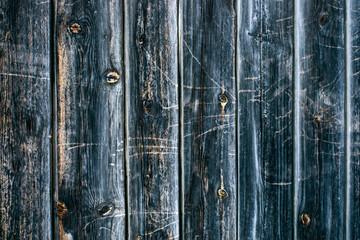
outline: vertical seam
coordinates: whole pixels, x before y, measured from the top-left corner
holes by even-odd
[[[180,227],[179,232],[180,240],[184,239],[184,179],[184,171],[183,166],[184,168],[183,157],[183,135],[184,137],[183,130],[183,88],[182,90],[183,84],[183,43],[182,39],[183,35],[182,22],[182,0],[177,0],[177,7],[178,9],[177,14],[178,14],[177,18],[178,24],[177,22],[178,29],[177,34],[178,32],[178,110],[178,114],[179,138],[178,147],[179,151],[178,153],[179,173],[178,171],[179,177],[179,200],[178,198],[179,204],[179,223]]]
[[[351,5],[349,0],[344,0],[344,21],[343,25],[344,29],[344,66],[345,70],[344,79],[344,118],[345,122],[344,145],[344,153],[345,167],[344,171],[345,179],[344,178],[345,183],[344,192],[345,200],[343,216],[345,221],[343,232],[343,239],[350,239],[349,227],[350,221],[349,217],[350,213],[350,164],[351,158],[350,154],[351,150],[350,148],[351,140],[350,130],[351,122],[351,101],[350,97],[351,63],[351,47],[350,34],[351,28],[348,27],[351,21],[350,16],[350,9]]]
[[[49,4],[50,8],[49,14],[50,40],[49,38],[50,44],[49,62],[50,66],[50,100],[51,122],[51,132],[50,155],[50,209],[51,227],[51,231],[50,235],[53,240],[57,239],[58,233],[56,226],[57,226],[56,212],[55,203],[58,197],[57,176],[57,105],[56,82],[56,29],[56,0],[51,0]]]
[[[128,157],[128,103],[127,98],[128,100],[128,88],[127,83],[128,75],[127,70],[128,64],[127,60],[128,54],[127,49],[128,51],[126,35],[128,37],[128,21],[127,0],[123,0],[123,41],[122,45],[123,49],[123,72],[124,80],[123,78],[124,96],[123,102],[124,104],[124,130],[123,134],[124,138],[123,140],[124,144],[124,156],[125,182],[124,186],[125,200],[125,239],[130,239],[130,216],[129,211],[130,213],[129,198],[129,180]]]

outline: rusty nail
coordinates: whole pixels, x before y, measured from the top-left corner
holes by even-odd
[[[106,79],[108,83],[116,83],[120,78],[119,74],[116,72],[109,72],[108,74],[107,72]]]
[[[81,25],[77,22],[75,22],[71,24],[70,27],[70,31],[75,34],[77,34],[81,32]]]
[[[57,203],[57,208],[58,216],[63,217],[67,212],[68,211],[64,203],[58,202]]]
[[[309,226],[311,221],[309,216],[307,216],[309,215],[305,213],[301,215],[301,220],[303,225],[305,226]]]
[[[228,197],[228,193],[227,192],[224,188],[220,188],[218,191],[218,195],[223,198],[224,198]]]

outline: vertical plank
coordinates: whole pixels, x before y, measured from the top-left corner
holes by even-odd
[[[235,83],[235,42],[236,6],[233,0],[221,1],[199,1],[185,0],[183,4],[183,65],[184,69],[183,78],[183,93],[184,115],[183,125],[184,133],[184,203],[185,216],[184,217],[185,239],[236,239],[236,202],[237,196],[236,171],[235,114],[236,106]]]
[[[292,69],[292,46],[293,24],[293,8],[292,1],[279,1],[263,0],[261,4],[261,21],[262,25],[261,30],[261,92],[260,96],[261,106],[261,150],[262,168],[261,172],[263,187],[262,201],[263,213],[262,223],[263,227],[262,235],[262,239],[291,239],[292,233],[292,119]]]
[[[158,1],[152,0],[135,0],[126,2],[125,44],[127,104],[127,145],[129,216],[129,239],[174,239],[179,237],[179,226],[178,147],[178,69],[177,16],[177,1],[169,0]]]
[[[50,174],[50,150],[51,106],[49,66],[50,58],[50,25],[49,21],[50,11],[49,2],[18,0],[20,1],[0,0],[0,7],[0,127],[1,131],[0,146],[0,239],[51,239]]]
[[[295,71],[295,102],[299,111],[295,113],[296,129],[298,133],[293,137],[297,138],[295,147],[298,154],[295,159],[298,165],[295,169],[295,183],[298,189],[295,222],[298,226],[295,233],[299,239],[343,239],[343,210],[344,128],[344,60],[343,23],[344,12],[342,0],[334,1],[322,1],[296,1],[295,10]]]
[[[84,1],[58,0],[57,5],[57,19],[56,23],[57,37],[56,47],[57,87],[57,97],[58,189],[58,239],[125,239],[125,204],[124,191],[125,187],[124,172],[124,105],[123,46],[123,2],[112,0]]]
[[[345,102],[346,142],[345,140],[346,147],[345,151],[346,165],[346,188],[345,225],[345,239],[360,239],[360,162],[359,158],[360,152],[360,99],[359,93],[360,85],[360,15],[360,2],[353,0],[345,0],[346,23],[345,42],[345,69],[346,89],[345,94],[346,98]]]
[[[261,97],[260,64],[260,45],[261,17],[260,0],[239,1],[237,3],[237,11],[238,15],[237,26],[238,39],[237,44],[237,72],[238,86],[237,90],[238,98],[238,127],[237,131],[238,137],[238,199],[238,217],[239,239],[260,239],[262,230],[262,193],[261,160],[261,139],[260,118],[261,114],[260,103]]]

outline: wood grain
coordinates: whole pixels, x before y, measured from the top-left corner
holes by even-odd
[[[49,70],[50,40],[50,8],[49,3],[40,3],[40,1],[20,1],[0,0],[0,7],[0,129],[1,133],[0,144],[0,239],[51,239],[50,175],[51,104],[50,93],[51,86]]]
[[[125,14],[126,18],[125,29],[125,57],[126,81],[127,135],[126,139],[128,171],[128,185],[129,239],[175,239],[179,237],[179,174],[178,148],[179,136],[178,131],[179,127],[178,120],[178,62],[177,23],[177,6],[176,1],[170,0],[157,1],[153,0],[133,1],[126,1]]]
[[[182,29],[183,37],[183,93],[184,117],[183,122],[184,136],[183,140],[184,154],[183,160],[184,178],[184,239],[236,239],[236,207],[237,192],[236,173],[235,114],[236,110],[235,75],[235,36],[236,13],[235,2],[231,0],[225,1],[190,1],[183,1]]]
[[[123,2],[110,0],[98,1],[75,1],[59,0],[57,4],[56,38],[57,98],[57,130],[58,180],[57,184],[58,190],[58,219],[57,230],[59,239],[122,239],[125,235],[125,205],[124,122],[124,85],[123,60]]]
[[[263,186],[262,191],[262,230],[261,239],[291,239],[292,227],[292,157],[293,153],[292,136],[292,114],[293,100],[292,95],[293,85],[292,71],[293,57],[292,53],[293,17],[293,8],[292,1],[280,1],[276,2],[269,0],[263,0],[261,3],[261,46],[260,95],[261,113],[260,117],[261,125],[261,140],[259,144],[261,151],[261,170],[260,172]]]
[[[237,90],[238,104],[238,127],[237,127],[238,141],[238,223],[239,239],[260,239],[263,226],[261,218],[262,214],[262,208],[261,208],[263,188],[261,172],[261,165],[262,161],[261,152],[261,111],[261,107],[260,54],[261,19],[260,0],[251,0],[247,1],[237,1],[237,8],[238,18],[237,23],[238,40],[237,45],[237,70],[238,86]]]
[[[295,181],[298,187],[295,221],[297,226],[296,233],[298,239],[343,239],[343,223],[344,137],[344,73],[343,10],[343,1],[300,1],[295,7],[296,16],[295,21],[296,35],[294,41],[297,54],[295,56],[295,85],[297,86],[294,90],[298,96],[293,103],[299,107],[295,118],[298,135],[293,136],[299,141],[295,146],[298,152],[296,160],[298,165],[296,169]]]
[[[344,221],[345,239],[360,239],[360,162],[359,158],[360,148],[360,98],[359,94],[360,82],[360,53],[359,49],[360,43],[360,1],[346,0],[345,19],[345,73],[345,84],[346,88],[345,95],[345,137],[346,181],[346,187],[345,192],[346,200],[344,209],[345,217]]]

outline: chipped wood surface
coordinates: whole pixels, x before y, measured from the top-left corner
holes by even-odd
[[[0,192],[0,239],[245,239],[360,239],[359,86],[360,5],[358,0],[304,0],[281,1],[259,0],[198,0],[133,0],[129,1],[101,0],[14,1],[0,0]]]

